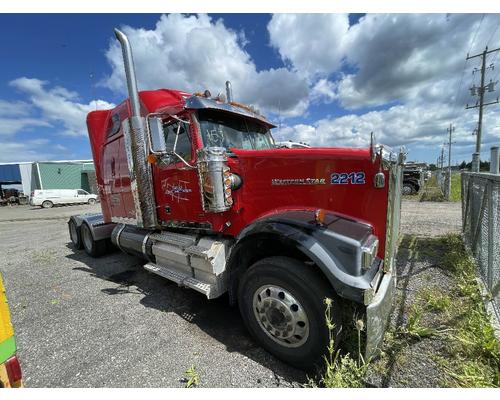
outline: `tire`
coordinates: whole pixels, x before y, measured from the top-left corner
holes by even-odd
[[[322,355],[326,354],[329,341],[329,332],[326,325],[324,300],[327,296],[332,299],[331,317],[335,326],[333,334],[337,346],[341,327],[341,307],[330,284],[323,279],[310,267],[299,261],[288,257],[269,257],[256,262],[244,273],[238,288],[238,299],[240,311],[244,322],[249,332],[262,347],[283,361],[295,367],[306,370],[311,370],[316,366],[324,365]]]
[[[70,233],[70,238],[74,247],[79,250],[83,248],[80,231],[77,226],[74,220],[72,218],[68,223],[69,235]]]
[[[414,193],[414,189],[413,185],[409,184],[403,184],[402,190],[402,194],[405,195],[412,195]]]
[[[51,201],[47,200],[46,200],[44,201],[43,201],[41,206],[43,207],[41,208],[51,208],[53,207],[53,203]]]
[[[82,223],[80,231],[81,240],[82,242],[83,248],[88,255],[92,257],[98,257],[105,254],[107,248],[105,239],[96,241],[94,240],[90,229],[87,223]]]
[[[95,205],[96,203],[96,199],[91,198],[88,200],[88,204],[91,205]]]

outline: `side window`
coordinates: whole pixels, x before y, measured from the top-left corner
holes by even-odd
[[[87,195],[88,193],[86,191],[82,190],[78,190],[78,195]]]
[[[119,113],[114,113],[111,118],[111,120],[108,126],[107,136],[108,138],[114,135],[119,132],[121,124],[120,117]]]
[[[187,161],[191,161],[191,140],[189,132],[189,126],[186,124],[177,121],[164,126],[164,128],[166,147],[167,151],[173,151],[176,138],[177,131],[179,131],[176,147],[176,153],[183,157]]]

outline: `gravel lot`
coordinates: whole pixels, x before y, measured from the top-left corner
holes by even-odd
[[[425,237],[433,237],[443,235],[447,233],[461,233],[461,202],[420,202],[412,200],[403,200],[401,227],[401,234],[410,234]]]
[[[141,268],[141,261],[117,252],[98,259],[91,259],[83,251],[76,251],[70,246],[66,223],[69,215],[100,210],[98,205],[33,209],[24,206],[0,208],[0,268],[3,274],[11,309],[26,387],[184,387],[185,369],[194,365],[201,379],[201,387],[286,387],[299,386],[305,382],[305,374],[280,362],[256,345],[246,332],[237,309],[230,307],[226,298],[209,301],[202,295],[192,290],[177,287],[174,283],[148,273]],[[405,201],[403,205],[402,232],[427,235],[460,230],[460,206],[455,203],[418,203]]]

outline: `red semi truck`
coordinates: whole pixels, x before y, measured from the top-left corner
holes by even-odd
[[[332,317],[338,331],[343,310],[350,301],[364,309],[366,321],[366,356],[372,356],[381,342],[391,307],[395,284],[394,262],[399,226],[403,153],[395,154],[385,147],[373,143],[367,148],[276,148],[271,132],[274,125],[252,108],[233,101],[230,83],[226,82],[226,96],[212,97],[209,92],[194,94],[168,89],[138,92],[131,47],[125,33],[114,31],[122,47],[129,98],[113,109],[89,112],[87,122],[103,213],[72,216],[68,224],[72,243],[92,256],[101,256],[113,245],[126,253],[144,258],[146,270],[203,293],[209,300],[229,292],[230,303],[238,305],[245,324],[252,336],[267,350],[284,361],[301,368],[309,368],[320,360],[327,347],[329,338],[324,316],[326,296],[333,299]]]

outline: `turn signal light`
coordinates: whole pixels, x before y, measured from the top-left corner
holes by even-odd
[[[322,225],[324,224],[325,214],[325,210],[323,209],[317,209],[315,212],[315,219],[316,223]]]
[[[156,164],[158,161],[157,156],[153,154],[149,154],[147,157],[147,162],[151,164]]]

